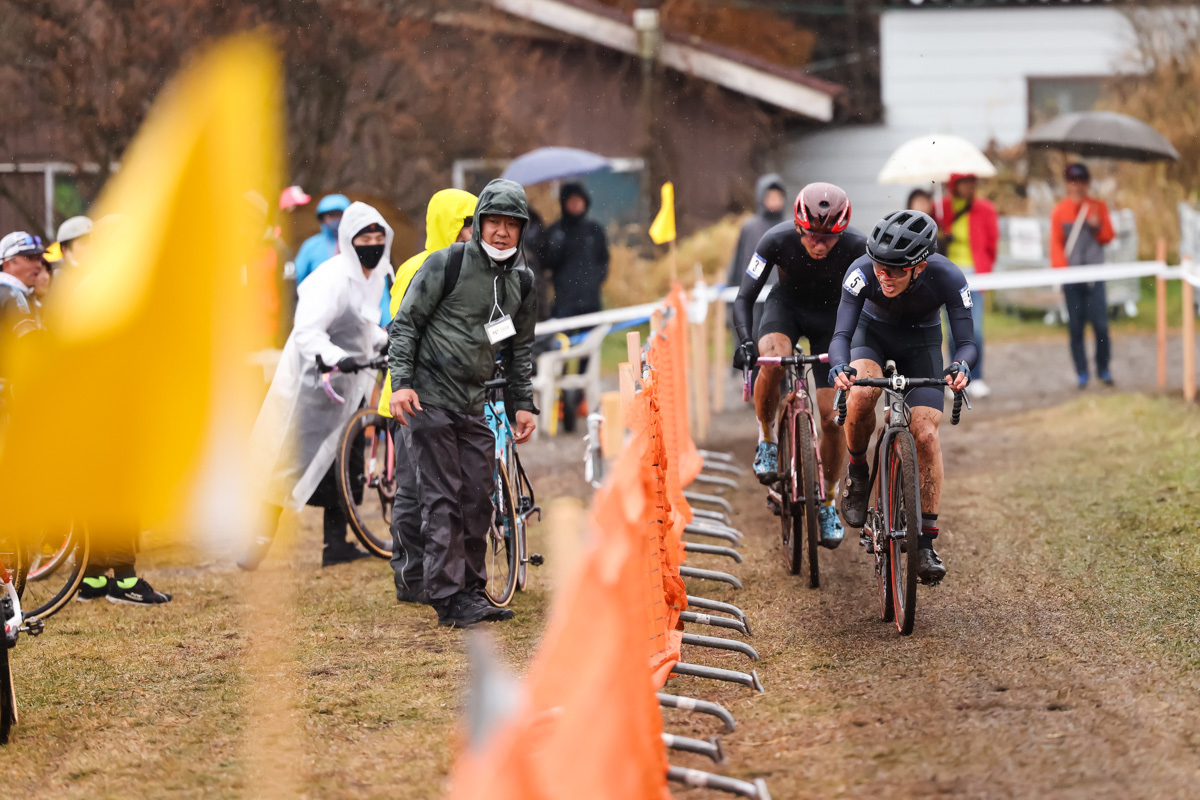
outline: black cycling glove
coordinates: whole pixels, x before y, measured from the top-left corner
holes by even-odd
[[[968,386],[971,378],[969,366],[964,362],[954,362],[944,370],[944,377],[952,378],[961,373],[966,375]]]
[[[741,358],[741,365],[743,369],[753,369],[757,364],[757,360],[759,356],[757,346],[752,340],[745,340],[739,347],[739,354]]]
[[[836,377],[843,374],[853,377],[857,376],[857,370],[845,363],[842,363],[831,366],[829,374],[829,384],[836,387]]]
[[[346,356],[337,362],[337,368],[340,372],[347,373],[351,373],[356,372],[359,368],[359,364],[351,356]]]

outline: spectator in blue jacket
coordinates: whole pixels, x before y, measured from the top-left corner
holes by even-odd
[[[317,205],[316,214],[321,225],[321,231],[305,240],[301,246],[295,260],[297,287],[320,265],[338,253],[338,230],[343,213],[351,204],[346,196],[341,194],[331,194],[322,198]]]

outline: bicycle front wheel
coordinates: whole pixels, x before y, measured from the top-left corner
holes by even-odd
[[[393,542],[391,534],[392,510],[397,488],[394,467],[394,453],[386,419],[371,409],[362,409],[352,417],[342,434],[337,453],[336,474],[339,498],[355,535],[368,551],[378,557],[388,559],[392,554]]]
[[[820,534],[818,516],[819,490],[816,451],[816,444],[811,425],[810,418],[806,415],[802,415],[796,419],[796,456],[793,460],[795,466],[799,468],[798,479],[794,482],[803,498],[802,518],[808,552],[809,580],[810,588],[820,588],[818,546]]]
[[[783,546],[784,561],[790,573],[795,575],[800,573],[802,562],[802,521],[795,516],[796,509],[793,503],[796,468],[794,455],[795,449],[795,438],[790,419],[785,409],[778,424],[777,433],[777,472],[779,476],[780,512],[781,533]]]
[[[486,593],[493,604],[502,608],[509,604],[515,592],[518,574],[519,551],[518,536],[518,518],[509,473],[503,461],[497,461],[493,502],[492,522],[486,534],[486,564],[487,574]]]
[[[63,608],[75,595],[81,585],[90,556],[90,537],[85,525],[74,523],[65,531],[45,531],[27,548],[29,569],[19,593],[25,616],[45,619]]]
[[[920,527],[920,511],[914,439],[907,430],[896,431],[889,443],[887,455],[888,463],[888,496],[886,504],[889,558],[895,619],[898,630],[903,636],[912,633],[915,618],[918,554],[918,538]]]

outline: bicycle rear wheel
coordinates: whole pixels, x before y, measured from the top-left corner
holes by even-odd
[[[90,538],[86,526],[73,523],[67,531],[45,531],[27,549],[28,574],[19,592],[25,616],[45,619],[63,608],[75,595],[81,585],[90,556]]]
[[[802,561],[802,521],[794,516],[793,494],[793,474],[796,468],[795,461],[793,456],[795,440],[786,406],[777,427],[777,472],[779,476],[780,516],[784,561],[790,573],[795,575],[800,573]]]
[[[816,445],[809,417],[804,414],[796,419],[796,451],[797,457],[793,459],[794,465],[799,468],[798,478],[794,483],[803,497],[802,510],[797,518],[798,523],[802,518],[808,552],[809,580],[810,588],[820,588],[818,549],[820,533],[818,516],[819,490],[816,451]]]
[[[391,557],[393,544],[391,533],[392,510],[397,488],[393,463],[388,463],[394,456],[386,418],[371,409],[362,409],[353,416],[344,430],[338,446],[336,472],[339,497],[355,535],[367,550],[375,556],[387,559]]]
[[[915,444],[908,430],[900,430],[891,438],[886,456],[888,460],[888,493],[886,506],[889,561],[896,626],[903,636],[912,633],[915,620],[918,555],[917,549],[920,524],[919,489],[917,479]]]
[[[499,607],[507,606],[515,593],[517,583],[519,558],[518,527],[519,521],[508,471],[503,461],[497,461],[494,490],[492,523],[486,535],[486,562],[487,574],[486,593],[493,604]]]

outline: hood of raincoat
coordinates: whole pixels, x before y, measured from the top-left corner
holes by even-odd
[[[524,188],[518,183],[503,179],[495,179],[487,184],[479,197],[474,216],[472,241],[468,246],[481,258],[490,263],[494,263],[482,248],[482,217],[489,214],[496,214],[514,217],[522,220],[522,230],[518,240],[518,249],[529,220],[528,204]],[[519,260],[519,253],[504,264],[506,268],[512,268]]]
[[[445,189],[434,194],[428,204],[426,216],[426,241],[425,250],[409,258],[397,269],[390,297],[390,314],[394,318],[412,279],[432,253],[450,246],[457,239],[465,218],[474,215],[478,199],[471,193],[456,189]],[[390,369],[380,397],[378,413],[387,417],[391,416],[389,406],[391,391]]]
[[[445,189],[434,194],[427,207],[425,252],[432,252],[443,249],[455,242],[466,218],[474,216],[478,200],[473,194],[459,189]]]
[[[759,214],[776,216],[781,220],[787,207],[786,187],[781,176],[775,173],[770,173],[761,176],[757,181],[755,191]],[[777,189],[785,195],[784,209],[779,212],[768,212],[764,205],[766,195],[772,189]]]
[[[343,256],[349,263],[360,267],[357,273],[364,281],[361,270],[362,266],[352,243],[353,238],[365,228],[372,224],[379,224],[385,230],[385,242],[384,253],[374,271],[389,274],[393,272],[390,260],[390,256],[394,235],[393,230],[375,208],[365,203],[355,201],[349,205],[345,211],[338,231],[339,247],[339,255]]]

